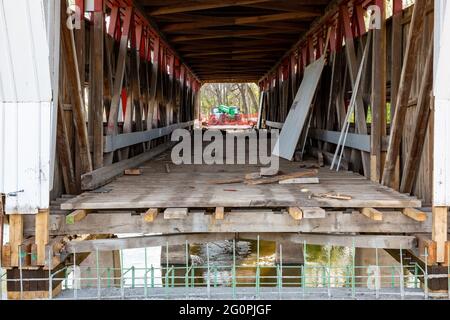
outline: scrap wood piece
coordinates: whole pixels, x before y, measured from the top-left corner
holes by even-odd
[[[170,167],[168,163],[165,164],[165,169],[166,173],[170,173],[171,171],[170,172]]]
[[[319,207],[301,207],[300,209],[302,210],[303,214],[303,218],[308,219],[321,219],[326,217],[326,211],[323,209]]]
[[[262,178],[262,174],[260,172],[256,172],[254,173],[250,173],[245,175],[245,180],[251,180],[258,179]]]
[[[360,213],[372,220],[377,221],[382,221],[383,219],[383,213],[373,208],[362,208],[360,211]]]
[[[246,180],[245,183],[251,185],[255,185],[268,184],[277,183],[281,181],[298,178],[309,177],[313,177],[317,176],[318,172],[318,170],[311,170],[309,171],[305,171],[293,173],[267,178],[263,178],[255,180]]]
[[[279,184],[319,184],[319,178],[317,177],[311,177],[309,178],[296,178],[279,181]]]
[[[244,182],[244,179],[240,178],[236,178],[232,179],[226,179],[212,180],[208,181],[208,184],[215,184],[219,185],[226,184],[235,184]]]
[[[74,211],[68,215],[66,217],[66,224],[71,225],[72,225],[82,220],[86,217],[89,212],[88,210],[80,209]]]
[[[132,168],[130,169],[126,169],[124,172],[125,175],[136,176],[138,176],[142,174],[142,169],[138,168]]]
[[[297,207],[289,207],[288,210],[289,215],[295,220],[298,221],[302,219],[303,217],[303,212],[301,208]]]
[[[187,218],[188,214],[188,208],[167,208],[164,212],[164,219],[168,220],[169,219],[183,219]]]
[[[214,216],[216,220],[223,220],[224,218],[225,212],[225,208],[223,207],[216,207],[215,211],[215,215]]]
[[[352,197],[350,195],[346,195],[338,193],[323,193],[321,194],[312,194],[311,193],[310,198],[322,198],[338,200],[348,200],[346,201],[352,200]]]
[[[414,220],[419,222],[423,222],[426,221],[427,217],[426,213],[414,208],[404,208],[402,211],[403,214],[408,217]]]
[[[145,222],[150,223],[152,223],[156,218],[159,212],[159,209],[155,208],[150,208],[143,214],[143,218]]]

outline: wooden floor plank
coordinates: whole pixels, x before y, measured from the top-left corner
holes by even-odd
[[[259,185],[251,185],[243,183],[211,184],[210,181],[225,180],[236,181],[245,180],[245,175],[259,171],[262,165],[171,165],[169,174],[166,170],[166,165],[170,163],[170,151],[141,165],[142,174],[138,176],[121,176],[102,188],[101,192],[87,192],[62,204],[61,209],[66,210],[89,209],[97,210],[120,209],[140,209],[144,211],[150,208],[209,208],[224,207],[228,208],[251,207],[263,208],[268,207],[364,208],[421,208],[421,202],[416,198],[399,193],[391,189],[372,182],[360,175],[345,171],[335,172],[325,168],[318,169],[317,177],[320,183],[314,184],[283,184],[275,183]],[[279,174],[286,175],[311,170],[317,161],[291,162],[281,159]],[[327,193],[345,194],[351,196],[351,200],[342,200],[312,197],[311,194],[325,194]]]

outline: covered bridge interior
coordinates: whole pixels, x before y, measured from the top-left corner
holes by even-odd
[[[448,49],[449,28],[442,27],[450,18],[444,1],[318,0],[187,0],[77,0],[49,5],[47,18],[56,24],[49,44],[55,130],[50,145],[56,146],[48,158],[50,165],[46,172],[51,178],[39,187],[52,191],[37,202],[28,203],[27,190],[14,194],[20,183],[3,183],[2,218],[9,221],[9,243],[2,248],[2,265],[12,272],[19,267],[56,269],[72,251],[56,246],[74,235],[91,235],[89,245],[72,245],[72,250],[94,251],[115,233],[163,234],[176,245],[201,236],[218,238],[243,233],[279,240],[274,232],[292,237],[310,237],[318,244],[349,243],[356,241],[365,247],[408,250],[415,259],[422,260],[424,247],[429,252],[425,264],[436,267],[448,265],[448,207],[450,203],[450,150],[445,122],[450,116],[447,94],[440,84],[447,76],[438,70],[449,70],[448,63],[438,57]],[[295,153],[290,159],[280,159],[280,176],[254,179],[247,176],[261,169],[260,163],[239,165],[171,164],[171,134],[177,129],[193,129],[200,116],[200,87],[210,82],[256,82],[260,89],[260,119],[256,131],[276,129],[299,133]],[[305,108],[305,118],[298,129],[290,127],[289,112]],[[301,89],[305,84],[313,99],[307,106],[299,105]],[[322,62],[316,85],[310,85],[309,71]],[[339,147],[344,147],[337,170],[328,170]],[[108,249],[119,249],[125,243],[116,241]],[[140,243],[152,244],[153,238],[143,237]],[[29,253],[32,259],[22,259],[21,250]],[[28,1],[20,1],[19,7],[25,11]],[[18,10],[7,5],[2,11]]]

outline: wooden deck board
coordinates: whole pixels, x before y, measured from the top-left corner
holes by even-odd
[[[319,169],[319,184],[287,184],[247,185],[243,183],[218,185],[212,182],[223,179],[243,178],[246,174],[259,171],[260,165],[182,165],[178,166],[171,164],[170,173],[166,173],[166,164],[170,163],[170,153],[167,152],[156,159],[150,161],[141,166],[142,172],[141,176],[122,176],[102,188],[103,193],[93,192],[87,192],[62,204],[61,208],[65,210],[88,209],[100,210],[115,209],[174,208],[178,207],[187,208],[226,207],[232,208],[243,207],[293,207],[356,208],[372,207],[377,208],[416,208],[421,207],[421,203],[418,199],[396,192],[391,189],[372,182],[360,175],[350,172],[336,172],[323,167]],[[311,163],[305,163],[291,162],[280,159],[280,170],[284,173],[290,173],[305,170]],[[353,200],[337,200],[312,197],[310,195],[322,193],[337,193],[351,196]]]

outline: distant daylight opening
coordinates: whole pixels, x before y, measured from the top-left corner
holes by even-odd
[[[200,99],[201,103],[200,108],[201,112],[200,116],[203,127],[230,127],[228,126],[247,128],[252,128],[257,124],[259,105],[259,98],[260,92],[258,86],[254,83],[209,83],[202,86],[200,93]]]

